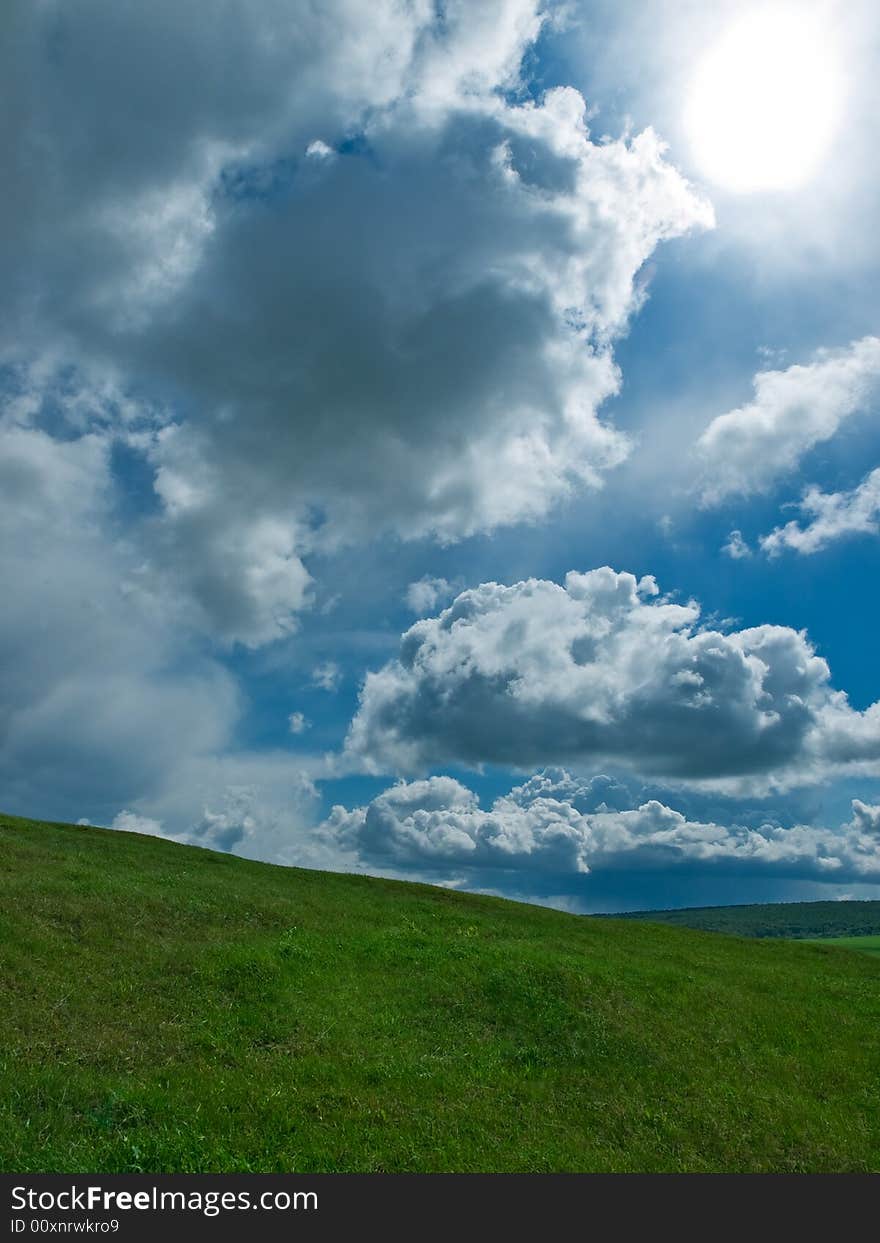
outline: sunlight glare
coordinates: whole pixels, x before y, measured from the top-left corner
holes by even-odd
[[[839,115],[840,83],[831,39],[801,9],[765,8],[740,17],[704,55],[693,78],[686,105],[685,124],[697,164],[709,180],[738,193],[793,189],[805,183],[815,172],[836,130]]]

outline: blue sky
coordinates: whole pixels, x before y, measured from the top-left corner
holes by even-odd
[[[0,624],[0,806],[12,813],[111,824],[279,862],[390,874],[588,910],[811,897],[880,896],[880,663],[876,658],[880,509],[880,333],[876,87],[879,24],[870,4],[623,4],[488,0],[485,4],[333,0],[316,13],[290,0],[220,5],[209,24],[174,5],[112,6],[92,0],[72,14],[56,2],[8,8],[8,125],[0,135],[14,190],[1,210],[5,281],[0,349],[0,554],[8,594]]]

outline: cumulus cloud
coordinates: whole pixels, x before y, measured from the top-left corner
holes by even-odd
[[[852,826],[863,833],[880,838],[880,806],[866,804],[860,800],[856,799],[852,801],[853,817]]]
[[[714,505],[731,496],[767,492],[780,478],[793,471],[812,447],[833,437],[843,421],[865,408],[876,395],[880,383],[880,338],[869,335],[840,350],[820,350],[809,364],[759,372],[754,378],[754,401],[714,418],[699,438],[696,448],[702,471],[701,496],[704,505]]]
[[[566,769],[550,767],[537,772],[520,785],[513,788],[507,797],[517,804],[527,806],[538,800],[553,800],[567,803],[580,813],[614,810],[630,810],[636,805],[629,788],[616,778],[601,774],[586,778],[572,776]]]
[[[159,514],[142,523],[136,535],[148,559],[149,576],[145,581],[156,591],[190,603],[188,621],[201,627],[222,643],[238,642],[252,649],[294,632],[298,613],[311,602],[311,577],[300,558],[300,523],[290,507],[270,514],[256,505],[239,509],[230,503],[218,471],[190,454],[180,425],[160,427],[152,438],[141,435],[132,447],[143,447],[145,460],[155,468],[153,488],[162,508]]]
[[[146,569],[215,639],[256,647],[287,635],[311,600],[308,555],[382,531],[450,540],[541,514],[576,487],[594,485],[628,453],[627,439],[598,414],[620,383],[611,348],[642,300],[638,273],[660,242],[711,223],[711,210],[664,159],[662,144],[651,131],[616,141],[593,142],[579,93],[557,88],[538,101],[516,102],[520,63],[546,20],[539,0],[487,0],[486,4],[340,0],[304,9],[279,0],[241,0],[213,7],[210,23],[166,0],[145,6],[78,4],[75,21],[57,0],[12,4],[2,58],[6,100],[0,144],[11,187],[0,209],[2,344],[119,364],[132,390],[167,404],[166,416],[128,445],[153,481],[155,511],[137,532]]]
[[[824,493],[816,487],[808,488],[798,506],[808,520],[804,525],[793,520],[760,539],[762,549],[772,556],[789,549],[805,555],[819,552],[833,542],[848,536],[860,534],[876,535],[880,530],[880,467],[869,473],[857,487],[849,491],[834,493]]]
[[[419,112],[389,115],[368,134],[369,154],[349,153],[289,193],[254,209],[218,202],[214,234],[196,273],[146,335],[151,357],[198,399],[191,419],[153,454],[161,470],[169,452],[177,466],[218,481],[209,494],[229,506],[254,497],[254,478],[260,477],[259,508],[282,513],[292,498],[325,514],[318,542],[389,530],[409,538],[431,534],[447,541],[525,518],[538,518],[575,487],[594,484],[628,452],[625,438],[597,416],[600,406],[620,385],[610,346],[638,305],[634,276],[659,241],[701,221],[701,208],[662,158],[660,145],[650,133],[626,143],[594,145],[585,130],[583,100],[561,89],[540,104],[512,108],[494,100],[443,115]]]
[[[318,833],[368,864],[422,869],[432,873],[448,869],[496,869],[569,874],[615,871],[684,869],[779,875],[822,881],[880,881],[880,808],[854,800],[852,819],[838,830],[802,825],[786,828],[767,822],[756,828],[688,820],[682,813],[654,799],[632,809],[613,809],[604,804],[587,812],[576,805],[578,794],[590,801],[587,785],[563,774],[547,779],[540,774],[495,801],[489,810],[481,809],[476,795],[454,778],[440,777],[394,785],[365,806],[349,810],[336,805]],[[563,797],[563,788],[575,797]]]
[[[406,593],[406,603],[410,610],[418,616],[429,612],[439,604],[444,604],[456,594],[459,589],[442,577],[434,577],[426,575],[417,581],[410,583]]]
[[[701,624],[697,603],[678,604],[660,595],[655,581],[606,568],[567,575],[564,584],[532,579],[509,586],[489,582],[460,594],[439,616],[418,621],[402,636],[399,657],[367,676],[347,741],[349,760],[375,771],[414,773],[456,761],[473,767],[490,762],[523,768],[542,763],[611,762],[659,777],[708,782],[745,781],[781,786],[817,780],[832,769],[860,766],[863,771],[877,771],[880,760],[880,703],[860,713],[830,683],[830,670],[801,631],[769,624],[731,632]]]
[[[311,723],[302,712],[296,711],[289,715],[288,720],[288,726],[291,733],[295,735],[301,734],[310,727]]]

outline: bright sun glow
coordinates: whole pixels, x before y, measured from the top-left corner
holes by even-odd
[[[840,81],[830,40],[802,10],[773,8],[762,9],[739,19],[711,46],[698,66],[687,101],[685,123],[697,163],[709,179],[735,192],[792,189],[805,183],[815,171],[836,129],[840,100]]]

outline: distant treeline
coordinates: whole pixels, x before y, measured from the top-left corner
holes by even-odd
[[[612,917],[665,923],[702,930],[722,932],[740,936],[766,938],[806,938],[880,935],[880,900],[866,901],[845,900],[790,903],[743,905],[620,913]]]

